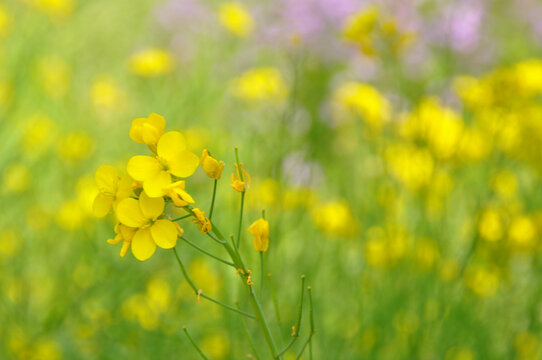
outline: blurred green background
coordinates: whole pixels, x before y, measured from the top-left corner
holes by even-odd
[[[283,347],[289,339],[299,298],[299,275],[304,274],[313,290],[316,333],[313,339],[314,359],[538,359],[542,357],[542,242],[542,24],[542,3],[536,0],[505,2],[476,0],[438,1],[291,0],[236,2],[205,0],[128,1],[124,0],[2,0],[0,12],[0,359],[196,359],[198,355],[180,330],[184,324],[210,359],[240,359],[254,357],[238,315],[196,298],[181,275],[171,251],[160,250],[146,262],[117,255],[120,249],[105,242],[113,236],[114,217],[94,219],[91,205],[97,192],[93,177],[98,165],[109,164],[123,168],[130,157],[147,151],[128,137],[131,121],[154,112],[167,118],[166,129],[185,133],[191,151],[199,155],[205,147],[226,163],[213,219],[229,234],[236,231],[240,195],[229,187],[236,145],[251,177],[244,222],[248,226],[265,207],[271,225],[270,246],[265,265],[274,282],[282,321],[276,319],[269,288],[264,288],[264,307],[274,334]],[[179,241],[177,248],[199,288],[227,303],[244,301],[233,272]],[[187,181],[187,188],[202,209],[209,208],[213,184],[201,169]],[[206,248],[218,251],[190,222],[183,224],[187,236]],[[256,274],[258,263],[249,234],[245,232],[241,249]],[[309,329],[306,303],[300,339],[284,358],[295,359]],[[254,324],[246,323],[262,360],[267,356],[263,339]]]

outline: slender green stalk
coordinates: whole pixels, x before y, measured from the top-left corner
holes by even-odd
[[[256,347],[254,342],[251,337],[247,327],[245,321],[240,322],[242,323],[243,329],[246,336],[253,352],[254,353],[253,355],[255,359],[259,359],[260,357],[257,350],[257,347]],[[239,308],[239,305],[237,301],[236,304],[237,308]]]
[[[305,275],[301,275],[301,288],[300,301],[298,309],[297,319],[295,324],[293,328],[291,340],[290,341],[283,350],[282,350],[274,357],[278,358],[284,354],[295,342],[299,337],[300,328],[302,316],[304,294],[305,286],[304,288]]]
[[[315,330],[313,313],[312,290],[310,286],[308,286],[307,289],[309,297],[309,303],[310,325],[310,331],[309,335],[296,359],[296,360],[300,359],[307,345],[309,346],[309,359],[311,360],[313,359],[312,344],[312,338],[314,334]]]
[[[244,205],[245,189],[241,192],[241,199],[240,212],[238,229],[237,236],[237,242],[236,246],[238,250],[241,240],[241,233],[243,214],[244,209]],[[240,181],[244,182],[243,169],[241,168],[241,164],[239,160],[238,149],[237,145],[235,148],[235,153],[237,168],[238,173]]]
[[[255,294],[252,286],[248,284],[244,278],[245,274],[243,273],[246,269],[242,259],[235,246],[232,247],[224,238],[222,234],[217,227],[213,223],[213,228],[212,232],[219,238],[214,237],[211,233],[206,234],[216,241],[222,244],[230,256],[237,269],[243,270],[239,273],[241,282],[248,288],[249,298],[253,307],[256,312],[256,316],[246,313],[208,297],[202,293],[188,276],[178,255],[175,248],[173,248],[176,257],[182,272],[189,283],[197,294],[221,305],[230,310],[233,310],[245,316],[256,319],[263,334],[273,358],[278,351],[260,304]],[[194,213],[189,206],[184,208],[192,214]]]
[[[211,204],[209,212],[209,220],[213,219],[212,218],[214,208],[216,193],[217,188],[217,184],[218,180],[215,179],[214,182],[212,198]]]
[[[272,277],[270,273],[268,273],[267,276],[269,282],[270,292],[271,290],[272,299],[274,306],[276,318],[277,320],[277,324],[280,324],[281,322],[279,307],[278,302],[274,288],[272,280]]]
[[[263,252],[259,252],[260,258],[260,277],[259,292],[259,296],[261,300],[262,298],[263,289],[264,283],[263,284],[264,265],[264,254]]]
[[[231,262],[223,259],[209,252],[190,241],[183,236],[181,239],[194,248],[203,253],[221,262],[230,266],[235,267],[235,265]]]
[[[209,359],[205,354],[199,347],[192,338],[189,334],[187,329],[186,326],[183,326],[183,330],[189,340],[194,347],[200,355],[202,359],[209,360]]]
[[[203,293],[196,285],[193,281],[189,276],[175,248],[172,248],[180,268],[185,278],[189,284],[195,292],[197,296],[202,297],[223,307],[227,309],[235,312],[252,319],[257,319],[254,315],[247,313],[229,305],[225,304],[220,301],[213,298]]]
[[[191,212],[190,214],[185,215],[171,220],[173,222],[174,222],[187,218],[192,216]]]
[[[245,193],[244,190],[241,194],[241,200],[240,211],[238,228],[237,237],[237,242],[236,246],[238,250],[241,242],[241,236],[242,222],[243,218],[244,204]]]

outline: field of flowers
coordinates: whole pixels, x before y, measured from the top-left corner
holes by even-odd
[[[492,359],[542,360],[542,192],[542,3],[537,0],[492,1],[488,0],[278,0],[274,1],[164,0],[1,0],[0,5],[0,359],[378,359],[469,360]]]

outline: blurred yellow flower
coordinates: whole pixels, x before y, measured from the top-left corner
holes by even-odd
[[[231,185],[233,189],[239,192],[246,192],[250,188],[251,180],[250,176],[244,168],[244,166],[241,162],[240,167],[236,162],[234,165],[236,169],[236,174],[231,173]]]
[[[186,142],[184,137],[180,132],[174,131],[170,131],[161,136],[158,142],[156,152],[156,156],[135,156],[130,159],[127,166],[127,172],[133,179],[143,182],[143,187],[148,196],[153,197],[160,197],[166,195],[167,189],[172,184],[172,177],[180,177],[185,178],[191,176],[195,171],[199,164],[199,158],[194,154],[186,149]]]
[[[114,109],[119,107],[123,100],[124,96],[117,83],[111,76],[102,75],[95,78],[92,85],[90,94],[93,106],[97,109],[102,110],[109,110]]]
[[[468,269],[466,276],[466,281],[469,288],[476,294],[481,297],[490,297],[494,295],[497,291],[499,286],[499,277],[497,273],[494,269],[483,268],[479,267],[474,267],[476,268]]]
[[[186,206],[195,202],[191,195],[187,193],[185,189],[186,183],[183,179],[179,181],[175,182],[165,188],[167,192],[167,196],[173,201],[174,205],[178,207],[182,207]]]
[[[3,5],[0,5],[0,37],[6,36],[10,31],[12,26],[12,21],[13,21],[11,16]]]
[[[541,343],[537,335],[533,333],[528,331],[518,333],[515,337],[514,344],[518,360],[522,360],[539,359],[542,353]]]
[[[530,217],[523,215],[515,217],[511,220],[508,233],[509,237],[513,244],[521,249],[528,249],[532,247],[536,241],[536,236],[537,234],[536,227],[533,221]]]
[[[416,244],[416,250],[415,256],[417,264],[424,270],[431,270],[435,265],[439,259],[439,250],[434,240],[426,239],[420,239]]]
[[[223,359],[227,358],[230,349],[230,345],[228,340],[222,333],[207,335],[202,339],[201,344],[201,348],[205,354],[214,359]]]
[[[288,88],[281,74],[278,69],[271,67],[261,67],[248,70],[234,80],[232,84],[234,96],[247,101],[279,101],[284,99],[288,93]]]
[[[18,253],[21,248],[23,244],[23,240],[22,236],[18,232],[13,229],[2,229],[0,232],[0,259],[4,259],[9,258]]]
[[[504,230],[502,221],[500,213],[496,210],[492,209],[487,209],[481,214],[478,226],[478,230],[481,237],[486,240],[492,242],[500,240],[502,238]]]
[[[241,37],[245,37],[251,34],[254,28],[254,21],[245,6],[238,2],[227,2],[220,5],[219,10],[219,21],[222,26],[234,35]]]
[[[514,173],[506,170],[502,170],[495,176],[492,182],[492,187],[498,195],[505,199],[509,199],[514,197],[517,191],[518,184],[517,179]]]
[[[401,134],[408,139],[427,143],[429,147],[437,158],[444,159],[451,158],[456,152],[462,136],[464,124],[460,116],[451,109],[441,106],[438,100],[431,98],[427,98],[422,101],[417,109],[413,112],[404,116],[404,121],[401,126]]]
[[[209,178],[219,180],[222,172],[224,168],[224,161],[217,161],[215,157],[209,154],[208,150],[204,149],[201,156],[200,161],[200,165],[201,163],[203,169]]]
[[[102,165],[97,170],[95,176],[95,182],[99,192],[96,196],[93,202],[93,212],[95,217],[104,217],[110,210],[113,205],[114,209],[120,201],[130,196],[132,189],[133,180],[127,175],[121,178],[118,174],[115,168],[109,165]]]
[[[529,59],[524,61],[517,63],[514,67],[516,77],[517,85],[520,89],[525,95],[530,96],[542,93],[542,59]]]
[[[138,52],[131,56],[129,63],[131,71],[135,74],[144,77],[154,77],[170,73],[173,69],[174,62],[171,54],[165,50],[154,48],[149,48]]]
[[[130,138],[136,142],[143,144],[152,145],[156,145],[161,137],[164,131],[165,127],[165,119],[164,117],[154,113],[152,113],[146,118],[138,118],[133,120],[129,133]]]
[[[81,227],[84,223],[86,216],[85,212],[80,203],[76,200],[69,200],[62,203],[56,215],[56,220],[59,225],[63,228],[67,230],[74,230]]]
[[[80,160],[86,158],[90,157],[90,156],[94,150],[94,143],[91,137],[87,134],[83,132],[76,132],[65,135],[61,138],[57,146],[57,151],[61,158],[65,160],[72,161]]]
[[[390,102],[377,90],[373,87],[367,84],[355,82],[346,82],[339,87],[333,94],[333,100],[336,107],[341,111],[346,110],[351,112],[355,115],[360,117],[372,128],[377,130],[381,128],[384,124],[390,120],[392,111]]]
[[[250,225],[247,231],[253,235],[254,239],[253,243],[255,251],[260,252],[267,252],[269,245],[269,222],[262,217],[254,222]]]
[[[72,14],[74,10],[75,6],[75,0],[29,0],[35,7],[42,11],[50,16],[55,19],[62,19],[66,18]]]
[[[375,32],[380,15],[380,9],[376,6],[368,6],[367,8],[350,16],[347,20],[343,30],[343,36],[347,40],[357,44],[365,55],[371,56],[375,54],[374,41],[373,37]]]
[[[195,217],[192,219],[193,221],[198,227],[202,234],[206,234],[212,230],[212,225],[209,219],[205,216],[205,212],[201,210],[198,208],[193,208],[192,211],[193,212]]]
[[[57,129],[57,124],[48,115],[36,114],[29,118],[24,125],[21,139],[21,143],[23,150],[27,156],[35,157],[40,155],[42,153],[55,141]]]
[[[143,261],[151,257],[154,253],[157,245],[162,248],[167,249],[173,248],[176,244],[179,233],[178,226],[169,220],[165,219],[158,219],[163,213],[165,205],[163,197],[151,198],[143,191],[138,200],[131,198],[127,198],[119,202],[116,211],[117,218],[121,224],[137,229],[133,236],[131,246],[132,252],[138,260]]]
[[[7,192],[18,193],[22,192],[28,188],[31,182],[31,175],[30,171],[27,166],[21,163],[15,163],[6,167],[3,171],[3,186]]]
[[[433,176],[434,162],[433,158],[427,149],[420,148],[407,144],[396,144],[388,147],[385,152],[385,158],[391,174],[405,185],[409,189],[415,190],[429,184]]]
[[[65,95],[69,89],[71,80],[71,75],[72,71],[68,63],[58,56],[52,55],[41,58],[38,63],[38,70],[42,86],[49,95],[56,98]]]
[[[347,203],[343,201],[331,201],[319,205],[312,211],[312,218],[316,226],[329,235],[347,237],[356,235],[358,231],[358,223],[354,218],[350,209]]]

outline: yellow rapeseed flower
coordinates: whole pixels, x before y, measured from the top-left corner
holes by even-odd
[[[207,149],[203,149],[202,155],[200,159],[200,163],[208,177],[214,179],[219,180],[222,172],[224,168],[224,161],[217,161],[215,157],[209,154],[209,152]]]
[[[247,71],[233,81],[233,95],[243,100],[256,102],[261,101],[279,101],[284,99],[288,93],[288,88],[281,74],[278,69],[271,67],[261,67],[257,68],[254,68]]]
[[[196,217],[192,220],[198,227],[202,234],[206,234],[212,230],[212,225],[209,219],[205,216],[205,212],[197,208],[192,209],[192,210],[195,216]]]
[[[55,141],[57,129],[57,124],[48,115],[37,114],[30,117],[26,122],[23,128],[23,131],[21,139],[21,145],[26,155],[33,157],[40,155],[42,153]]]
[[[137,229],[132,238],[131,246],[132,252],[138,260],[143,261],[149,258],[154,254],[157,245],[162,248],[167,249],[173,248],[176,244],[180,229],[176,224],[166,219],[158,219],[163,213],[165,205],[163,197],[151,198],[143,191],[137,200],[133,198],[126,198],[119,203],[116,210],[116,214],[118,219],[121,224]]]
[[[95,79],[92,85],[91,90],[91,99],[94,107],[100,110],[109,110],[114,109],[119,107],[122,102],[124,95],[119,88],[117,82],[113,78],[109,76],[101,75]]]
[[[96,217],[105,217],[113,205],[114,209],[120,201],[130,196],[131,193],[133,180],[128,176],[120,177],[115,168],[109,165],[102,165],[97,169],[95,176],[95,182],[99,192],[95,198],[93,204],[93,212]]]
[[[69,17],[73,13],[75,6],[74,0],[30,0],[34,5],[37,8],[51,17],[55,19],[63,19]]]
[[[172,177],[180,177],[185,178],[191,176],[195,171],[199,164],[199,158],[194,154],[186,149],[186,142],[184,137],[180,132],[174,131],[170,131],[161,136],[158,142],[156,152],[156,156],[135,156],[130,159],[127,166],[128,173],[133,179],[143,182],[143,187],[148,196],[153,197],[160,197],[166,195],[167,189],[172,184]]]
[[[343,37],[347,40],[356,44],[359,45],[361,51],[366,55],[371,56],[375,54],[374,41],[374,34],[376,30],[378,21],[380,17],[380,12],[378,6],[370,6],[365,9],[351,16],[347,19],[346,24],[343,29]]]
[[[269,222],[262,217],[254,222],[250,225],[247,231],[254,236],[254,243],[253,241],[254,249],[258,252],[267,252],[269,245]]]
[[[130,69],[134,74],[145,77],[154,77],[166,74],[172,71],[173,67],[173,60],[171,54],[164,49],[149,48],[136,53],[130,58]]]
[[[158,142],[164,131],[165,127],[165,119],[164,117],[154,113],[152,113],[146,118],[137,118],[133,120],[129,133],[130,138],[136,142],[143,144],[151,145],[155,146]]]
[[[122,246],[120,252],[120,257],[124,257],[130,247],[133,238],[137,230],[137,228],[127,226],[120,223],[117,223],[114,229],[116,234],[115,238],[106,240],[110,244],[115,245],[123,241]]]
[[[249,189],[251,181],[251,179],[249,175],[244,168],[243,164],[241,163],[239,167],[237,163],[234,164],[234,165],[236,169],[236,174],[231,173],[232,188],[239,192],[245,192]],[[240,173],[240,169],[241,167],[241,171]]]
[[[170,185],[166,187],[167,195],[173,202],[175,206],[180,207],[186,206],[195,202],[191,195],[187,193],[185,189],[186,183],[183,179],[179,181],[175,182]]]
[[[233,34],[240,37],[245,37],[251,34],[254,28],[254,21],[250,14],[244,6],[237,2],[228,2],[222,4],[219,8],[219,20],[221,25]]]
[[[354,218],[350,208],[346,202],[342,201],[330,201],[320,205],[313,210],[312,217],[315,224],[318,227],[326,233],[335,236],[352,236],[356,234],[358,230],[358,223]]]
[[[56,98],[60,97],[66,94],[70,86],[72,70],[67,62],[58,56],[50,55],[52,56],[46,56],[39,60],[38,65],[38,70],[42,86],[49,95]]]

